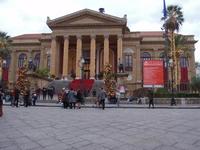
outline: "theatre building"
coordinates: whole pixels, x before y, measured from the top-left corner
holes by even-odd
[[[107,14],[102,11],[96,11],[88,9],[85,9],[54,19],[47,18],[46,24],[52,31],[51,33],[31,34],[24,34],[12,38],[11,49],[11,57],[9,61],[9,79],[8,79],[10,86],[16,82],[17,74],[16,76],[17,69],[23,65],[25,60],[32,60],[34,65],[39,69],[48,68],[50,69],[50,74],[56,77],[72,80],[71,75],[74,74],[76,79],[97,79],[104,69],[105,64],[109,62],[112,66],[112,70],[116,73],[119,72],[119,64],[123,64],[123,70],[129,76],[124,81],[125,86],[130,90],[133,90],[142,87],[143,76],[142,75],[142,60],[149,59],[163,59],[165,46],[164,32],[160,31],[151,32],[153,31],[142,32],[138,31],[131,31],[127,26],[127,16],[118,17]],[[195,66],[194,53],[195,49],[194,45],[196,42],[193,35],[185,35],[187,38],[187,46],[189,50],[186,54],[183,54],[180,58],[180,84],[188,85],[191,79],[195,74]],[[188,68],[182,71],[181,68]]]

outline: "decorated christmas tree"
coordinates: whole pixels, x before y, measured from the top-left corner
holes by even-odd
[[[114,73],[112,71],[112,65],[110,64],[106,64],[104,70],[104,77],[106,90],[109,97],[113,97],[115,96],[116,84]]]
[[[27,65],[23,65],[25,66],[19,68],[18,73],[17,71],[18,77],[16,82],[16,86],[15,87],[19,90],[21,94],[25,95],[25,93],[29,90],[30,84],[30,83],[27,77],[28,68]]]

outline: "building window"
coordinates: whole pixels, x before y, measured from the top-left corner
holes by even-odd
[[[19,68],[24,67],[22,66],[26,63],[24,62],[27,61],[27,55],[23,53],[19,55],[18,60],[18,66]]]
[[[34,58],[34,62],[33,62],[37,70],[39,68],[40,62],[40,53],[37,53]]]
[[[132,55],[133,54],[125,54],[125,71],[132,71],[133,66]]]
[[[164,59],[164,52],[160,53],[159,57],[161,61],[162,60]]]
[[[187,57],[183,56],[181,57],[180,58],[180,66],[181,68],[186,67],[188,67],[188,61]]]

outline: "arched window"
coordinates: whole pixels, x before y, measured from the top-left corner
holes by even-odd
[[[144,60],[151,60],[151,54],[148,52],[143,52],[141,56],[141,59]]]
[[[34,58],[34,62],[33,62],[37,70],[39,68],[40,62],[40,53],[37,53]]]
[[[27,62],[27,55],[23,53],[19,55],[18,60],[18,66],[19,68],[23,67],[23,66],[25,62],[26,60]]]

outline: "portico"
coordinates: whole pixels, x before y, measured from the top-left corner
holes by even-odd
[[[78,34],[72,35],[52,36],[51,45],[51,74],[60,77],[66,77],[74,71],[77,79],[81,77],[81,66],[80,61],[82,57],[85,61],[83,68],[84,68],[84,78],[88,79],[90,78],[94,79],[96,74],[102,71],[106,63],[110,63],[113,67],[113,71],[116,72],[117,68],[118,60],[122,60],[122,36],[119,34],[115,35],[109,34],[100,35],[94,34],[88,34],[84,35]]]
[[[117,73],[117,64],[122,63],[118,61],[123,60],[122,55],[122,49],[123,45],[122,41],[124,28],[126,27],[126,18],[120,18],[107,15],[94,11],[88,9],[84,9],[75,13],[51,20],[48,17],[47,21],[47,25],[51,28],[52,32],[51,45],[51,62],[50,73],[58,77],[68,77],[71,73],[75,73],[77,79],[81,78],[81,66],[80,61],[82,57],[85,61],[83,68],[83,74],[84,78],[88,79],[90,78],[94,79],[96,75],[103,71],[105,64],[110,63],[113,67],[113,71]]]

